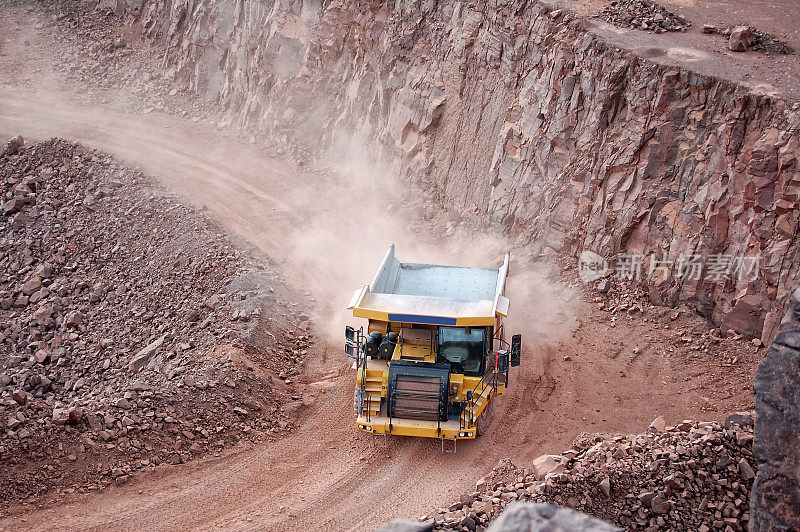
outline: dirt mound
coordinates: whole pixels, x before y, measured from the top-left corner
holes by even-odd
[[[558,456],[545,455],[533,461],[533,470],[517,467],[508,460],[503,461],[486,477],[478,481],[476,492],[463,494],[458,502],[430,516],[439,529],[474,530],[476,525],[491,522],[511,501],[549,502],[579,510],[630,529],[665,530],[669,528],[706,531],[716,529],[745,530],[749,519],[749,491],[754,475],[752,413],[740,413],[732,416],[723,424],[685,421],[674,427],[666,427],[662,418],[656,419],[646,433],[628,436],[580,435],[571,449]]]
[[[682,32],[687,30],[692,25],[684,16],[674,14],[663,6],[647,0],[619,0],[613,2],[600,13],[599,17],[608,22],[619,26],[652,31],[659,33],[667,31]]]
[[[179,463],[210,448],[221,448],[241,438],[283,431],[289,423],[279,409],[278,394],[248,366],[244,356],[258,347],[248,325],[259,321],[260,304],[271,300],[273,290],[261,282],[261,291],[245,283],[253,266],[211,222],[149,184],[148,178],[97,151],[56,139],[25,148],[20,139],[9,143],[0,160],[0,192],[3,197],[0,220],[0,374],[0,485],[3,493],[0,509],[22,500],[34,501],[54,487],[84,490],[125,481],[129,472],[163,463]],[[295,333],[292,341],[271,337],[272,363],[293,369],[308,338]],[[270,272],[255,269],[263,278]]]

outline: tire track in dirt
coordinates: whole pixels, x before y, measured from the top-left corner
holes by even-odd
[[[558,350],[572,354],[570,363],[563,361],[550,346],[537,345],[535,338],[527,338],[522,367],[512,373],[510,386],[495,410],[490,432],[474,441],[460,442],[456,454],[441,454],[440,441],[390,437],[386,447],[354,429],[352,402],[354,379],[337,348],[323,344],[309,352],[302,380],[308,388],[335,369],[338,375],[328,379],[329,392],[310,407],[294,433],[274,441],[237,449],[224,455],[140,475],[128,485],[76,498],[58,507],[0,521],[0,528],[46,530],[57,524],[67,530],[106,529],[124,530],[225,529],[366,529],[397,516],[417,517],[452,501],[503,458],[511,458],[519,465],[526,465],[539,453],[561,451],[580,430],[620,430],[633,424],[628,410],[613,403],[600,379],[612,379],[628,364],[624,357],[594,357],[570,338]],[[304,218],[302,199],[292,194],[293,187],[311,187],[323,192],[331,183],[245,147],[212,138],[181,120],[158,116],[134,117],[62,104],[53,108],[16,94],[0,93],[0,135],[18,134],[40,138],[58,135],[83,141],[141,167],[193,203],[208,205],[216,219],[228,230],[282,261],[291,281],[302,284],[313,274],[293,266],[287,254],[296,221]],[[629,369],[628,396],[637,395],[649,413],[651,398],[685,416],[682,402],[672,406],[670,397],[655,397],[647,370]],[[589,330],[601,335],[605,326],[588,323]]]

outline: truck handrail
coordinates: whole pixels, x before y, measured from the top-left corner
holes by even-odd
[[[460,424],[460,429],[464,429],[468,426],[474,425],[474,410],[476,403],[476,398],[475,391],[479,386],[483,385],[477,397],[481,397],[489,386],[493,387],[493,391],[496,391],[497,385],[497,376],[496,367],[486,371],[479,381],[475,385],[471,390],[467,390],[467,405],[459,418]],[[465,413],[469,412],[469,425],[466,424]]]

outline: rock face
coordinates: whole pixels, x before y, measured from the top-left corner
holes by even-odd
[[[622,531],[622,529],[600,520],[579,512],[549,504],[516,502],[511,504],[492,525],[488,528],[488,532],[516,531],[523,532],[565,532],[569,531],[578,532],[611,532]]]
[[[776,338],[761,362],[754,381],[756,411],[754,451],[760,463],[751,496],[752,516],[752,530],[800,530],[800,285],[790,299],[789,307]]]
[[[676,267],[649,279],[651,297],[660,304],[684,302],[722,326],[759,337],[767,315],[782,314],[789,290],[798,280],[797,266],[788,266],[797,252],[800,137],[790,132],[800,126],[800,107],[729,82],[654,63],[607,45],[571,13],[534,2],[507,0],[468,4],[447,0],[436,2],[357,2],[350,0],[249,3],[243,8],[233,0],[183,2],[142,0],[132,2],[147,41],[164,47],[170,78],[227,109],[226,123],[253,126],[273,138],[322,150],[354,136],[370,145],[370,153],[382,153],[400,177],[420,184],[444,207],[458,205],[465,221],[489,222],[516,239],[516,247],[531,254],[577,255],[586,248],[612,260],[622,254],[633,254],[644,263],[642,278],[653,261],[667,261]],[[678,278],[679,266],[700,257],[707,269]]]

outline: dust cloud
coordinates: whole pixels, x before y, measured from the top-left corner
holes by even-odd
[[[524,332],[526,339],[549,342],[567,333],[573,312],[568,289],[552,279],[545,264],[523,264],[513,242],[491,228],[478,231],[447,220],[447,212],[428,220],[421,210],[432,208],[426,191],[400,179],[386,157],[382,157],[373,142],[357,135],[340,135],[312,172],[300,172],[264,154],[261,148],[207,138],[201,128],[192,127],[178,119],[155,113],[138,117],[95,105],[89,113],[86,107],[60,98],[39,90],[36,101],[10,94],[0,95],[0,133],[6,133],[3,124],[25,124],[7,132],[8,136],[20,133],[27,138],[66,137],[114,154],[148,173],[189,202],[202,207],[226,229],[248,241],[282,265],[291,283],[310,290],[317,306],[312,312],[317,332],[336,345],[341,342],[343,325],[359,323],[345,308],[355,290],[370,283],[388,246],[394,242],[399,260],[410,262],[489,267],[501,265],[505,251],[511,251],[511,269],[507,290],[511,303],[509,330]]]
[[[333,343],[341,343],[344,325],[358,323],[345,308],[355,290],[370,283],[389,245],[396,244],[396,257],[405,262],[491,267],[499,267],[506,251],[511,251],[511,265],[506,291],[512,302],[507,331],[523,333],[527,342],[551,343],[571,333],[576,325],[574,292],[568,287],[552,279],[549,268],[543,264],[534,263],[523,266],[515,262],[513,243],[497,231],[487,230],[478,232],[457,225],[445,227],[443,222],[422,220],[416,208],[426,201],[425,191],[410,183],[401,182],[391,165],[377,155],[373,143],[356,135],[340,135],[322,160],[327,181],[316,188],[305,188],[300,193],[309,206],[306,211],[309,215],[293,236],[292,257],[307,274],[305,282],[317,301],[315,320],[318,332]],[[300,202],[299,196],[290,203]]]

